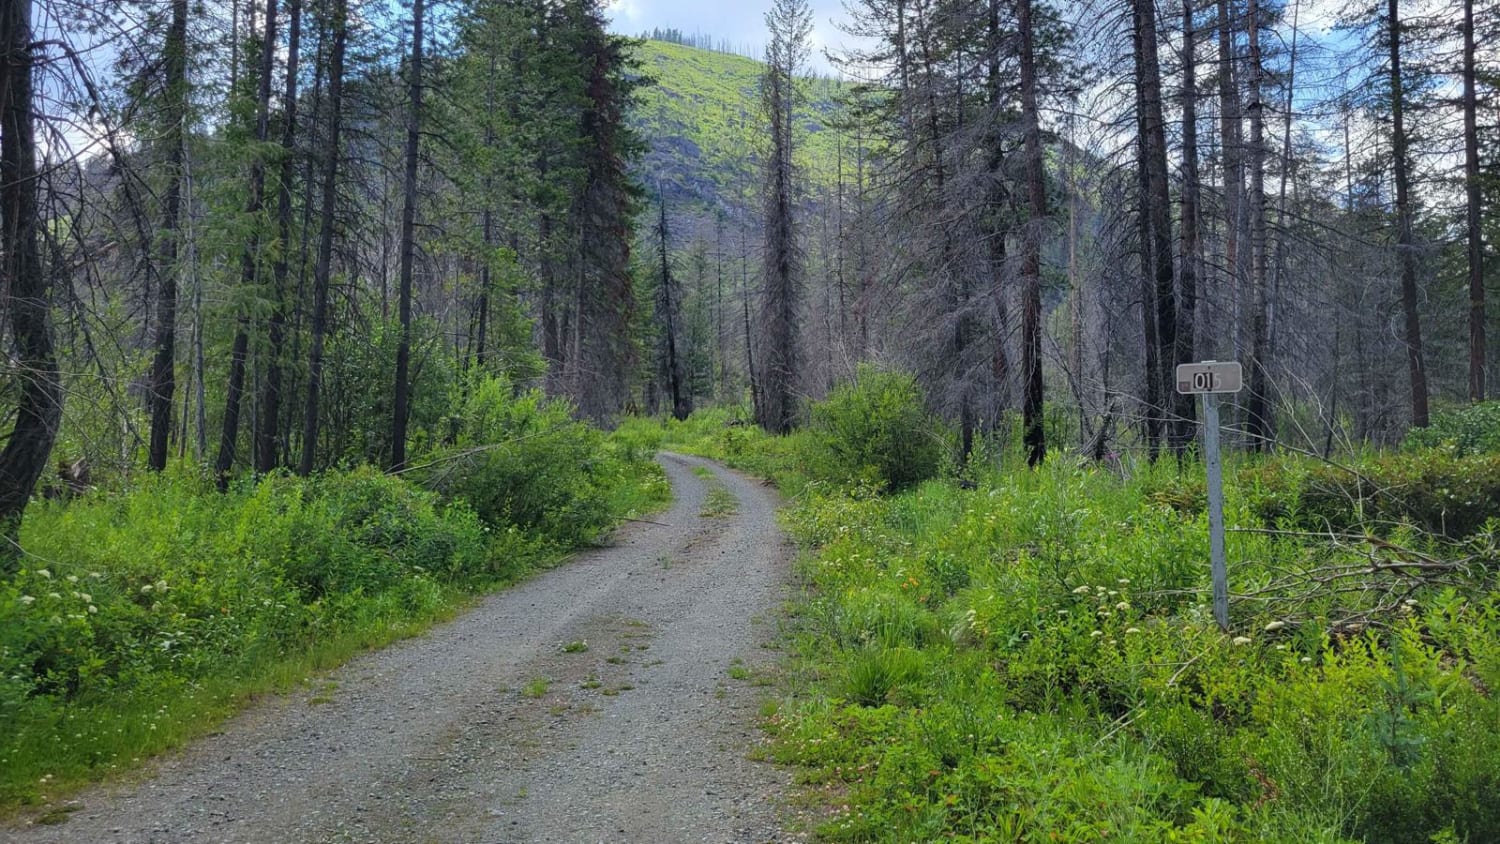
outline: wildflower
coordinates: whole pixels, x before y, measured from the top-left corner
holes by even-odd
[[[1103,632],[1099,630],[1095,630],[1091,632],[1091,637],[1096,638],[1103,636]]]
[[[1302,657],[1300,662],[1304,664],[1308,664],[1312,662],[1312,659],[1309,657]]]
[[[165,580],[158,580],[155,584],[157,591],[168,591],[168,585]]]
[[[1121,601],[1115,605],[1115,609],[1122,611],[1126,611],[1130,609],[1131,605],[1126,601]]]
[[[49,598],[56,599],[61,599],[61,595],[56,592],[50,592],[48,595]]]
[[[27,605],[34,603],[35,599],[32,595],[20,595],[19,600],[22,604]]]
[[[1284,621],[1273,621],[1264,626],[1264,632],[1274,632],[1282,629],[1286,626]]]
[[[68,575],[66,579],[71,584],[76,584],[79,578],[75,575]]]
[[[1139,628],[1133,627],[1129,627],[1124,631],[1127,635],[1140,633]]]
[[[1072,590],[1073,594],[1081,595],[1086,594],[1091,591],[1089,586],[1084,585],[1076,588]]]
[[[146,584],[141,587],[141,593],[146,594],[152,592],[154,588],[152,584]]]
[[[1237,646],[1242,646],[1251,644],[1253,640],[1251,638],[1243,636],[1233,638],[1232,643]]]
[[[40,577],[50,580],[52,576],[50,571],[45,568],[39,569],[34,572]]]
[[[1117,581],[1118,584],[1123,586],[1127,585],[1131,582],[1129,578],[1121,578]]]
[[[93,605],[94,604],[89,604],[87,611],[92,614],[97,614],[98,610],[97,606]]]
[[[92,596],[88,593],[77,593],[78,597],[87,603],[92,604],[93,602]]]

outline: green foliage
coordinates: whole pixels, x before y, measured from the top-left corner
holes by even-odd
[[[600,431],[574,419],[566,402],[548,400],[537,390],[518,392],[503,378],[487,375],[470,378],[454,401],[456,435],[452,446],[434,452],[416,473],[424,485],[450,499],[466,501],[490,527],[526,533],[558,548],[593,542],[612,519],[611,492],[630,477],[635,465],[629,461],[645,459],[645,449],[633,438],[624,441],[623,449],[610,443]]]
[[[1129,477],[1056,459],[1037,470],[978,470],[973,491],[939,480],[887,497],[820,484],[802,486],[786,525],[807,551],[801,571],[810,588],[799,605],[791,675],[798,683],[770,721],[773,757],[799,766],[800,778],[834,804],[817,832],[830,841],[1174,841],[1178,842],[1487,840],[1497,827],[1500,729],[1500,604],[1493,591],[1415,590],[1415,607],[1379,618],[1389,633],[1329,632],[1334,597],[1298,594],[1297,618],[1288,623],[1283,603],[1236,601],[1231,611],[1238,639],[1219,633],[1205,604],[1207,528],[1192,471],[1170,463],[1137,467]],[[1231,593],[1249,593],[1280,573],[1317,565],[1367,565],[1362,554],[1307,538],[1230,535]],[[1274,505],[1281,520],[1305,519],[1304,480],[1317,464],[1293,460],[1247,463],[1231,474],[1227,491],[1230,525],[1256,524]],[[782,438],[729,438],[721,420],[695,419],[666,433],[710,452],[736,444],[740,463],[779,465]]]
[[[1245,462],[1231,471],[1238,493],[1264,526],[1316,531],[1389,533],[1404,526],[1437,536],[1459,539],[1488,531],[1490,520],[1500,513],[1500,453],[1463,454],[1445,447],[1364,457],[1346,466],[1293,457]],[[1152,501],[1191,515],[1201,513],[1206,506],[1205,489],[1201,473],[1189,472],[1171,475],[1156,473],[1149,478],[1147,493]]]
[[[870,484],[897,492],[938,475],[942,458],[939,422],[926,410],[920,388],[912,376],[861,365],[853,381],[836,387],[826,400],[811,405],[809,465],[814,474],[839,483]]]
[[[1460,456],[1500,453],[1500,401],[1488,401],[1434,414],[1428,427],[1410,429],[1405,440],[1405,449],[1413,451],[1441,448]]]
[[[655,139],[643,162],[653,184],[668,184],[673,193],[689,195],[710,206],[750,200],[741,195],[754,180],[746,178],[752,155],[763,152],[759,86],[765,65],[753,59],[659,41],[645,41],[637,48],[636,58],[657,84],[644,88],[632,117],[644,137]],[[797,164],[817,183],[836,171],[838,137],[830,128],[837,111],[836,99],[842,88],[840,83],[823,80],[801,81],[805,96],[798,110]]]
[[[464,444],[509,435],[505,455],[479,463],[461,491],[476,495],[473,505],[453,488],[442,495],[368,467],[303,479],[280,474],[237,484],[221,496],[208,479],[186,467],[134,479],[119,492],[33,505],[20,538],[27,553],[20,575],[0,584],[0,806],[33,799],[39,790],[98,776],[190,738],[233,710],[246,693],[285,685],[368,647],[406,635],[460,607],[470,593],[517,577],[576,543],[593,539],[613,518],[659,505],[667,494],[665,481],[645,448],[612,442],[533,394],[514,395],[502,380],[478,379],[465,402]],[[486,480],[512,485],[504,492],[485,488]]]

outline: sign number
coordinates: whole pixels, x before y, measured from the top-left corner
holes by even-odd
[[[1176,369],[1175,377],[1177,393],[1191,395],[1239,392],[1243,386],[1242,366],[1237,362],[1208,362],[1179,365]]]

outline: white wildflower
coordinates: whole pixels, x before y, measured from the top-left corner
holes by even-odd
[[[1253,640],[1251,638],[1243,636],[1233,638],[1232,643],[1237,646],[1242,646],[1251,644]]]
[[[40,577],[50,580],[52,576],[50,571],[45,568],[39,569],[34,572]]]
[[[1091,591],[1090,586],[1084,585],[1076,588],[1072,590],[1073,594],[1086,594]]]
[[[22,594],[24,595],[19,596],[19,600],[22,604],[27,605],[34,603],[35,597],[30,595],[26,595]]]
[[[1286,626],[1285,622],[1277,620],[1279,621],[1273,621],[1265,625],[1264,630],[1266,632],[1273,632],[1281,630]]]

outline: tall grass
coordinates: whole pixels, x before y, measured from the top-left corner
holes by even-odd
[[[566,408],[479,384],[465,408],[473,420],[454,449],[477,455],[474,461],[447,451],[430,452],[424,462],[451,470],[441,483],[416,471],[398,479],[367,468],[303,479],[277,474],[218,494],[204,477],[186,468],[134,479],[112,494],[92,494],[69,503],[40,501],[30,510],[20,540],[27,553],[19,576],[0,585],[0,810],[51,797],[199,735],[256,693],[285,688],[368,647],[381,646],[450,616],[482,592],[507,584],[597,538],[617,518],[653,509],[665,500],[669,490],[649,451],[571,422]],[[547,504],[541,512],[522,508],[516,490]]]
[[[1392,503],[1373,543],[1333,542],[1304,531],[1306,480],[1325,470],[1296,458],[1245,461],[1229,471],[1229,517],[1230,545],[1233,633],[1221,634],[1207,607],[1207,524],[1196,498],[1200,468],[1191,463],[1091,466],[1064,452],[1033,472],[1013,461],[970,471],[971,488],[940,478],[893,496],[817,474],[808,435],[774,439],[734,424],[719,412],[664,426],[665,446],[710,454],[777,479],[793,497],[784,522],[806,551],[800,570],[808,588],[798,607],[787,695],[770,721],[774,757],[799,767],[802,781],[831,800],[819,834],[833,841],[1489,841],[1500,821],[1500,608],[1493,522],[1460,546],[1399,523],[1414,511]],[[1340,592],[1337,584],[1263,592],[1289,574],[1330,566],[1367,567],[1389,542],[1437,560],[1456,553],[1477,555],[1463,580],[1425,586],[1414,578],[1396,606],[1377,607],[1383,590]],[[1445,458],[1428,463],[1460,477],[1466,471]],[[1353,468],[1385,472],[1377,454]]]

